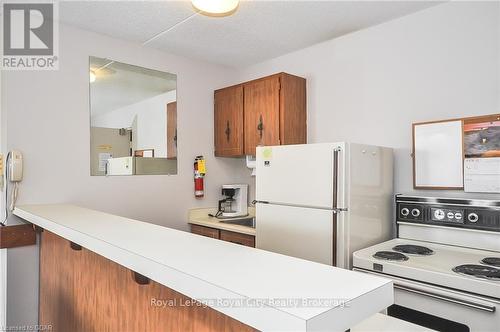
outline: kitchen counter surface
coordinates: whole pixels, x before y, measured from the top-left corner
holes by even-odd
[[[148,223],[91,210],[72,205],[27,205],[16,207],[14,214],[30,222],[86,248],[121,265],[189,297],[200,301],[220,312],[262,331],[316,331],[321,330],[344,331],[387,307],[393,303],[393,286],[390,280],[383,278],[333,267],[201,236]]]
[[[215,215],[217,208],[198,208],[189,210],[188,219],[188,223],[203,226],[219,229],[240,233],[255,236],[256,232],[255,228],[223,222],[219,219],[215,217],[211,217],[207,214]],[[231,218],[231,220],[246,219],[255,217],[255,207],[248,207],[248,211],[249,215],[245,217],[239,218]]]

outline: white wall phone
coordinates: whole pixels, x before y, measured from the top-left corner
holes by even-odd
[[[8,154],[6,160],[6,180],[7,178],[5,200],[6,198],[5,207],[10,209],[6,212],[6,219],[7,217],[8,211],[13,211],[17,200],[18,194],[18,183],[22,180],[23,176],[23,156],[21,152],[17,150],[11,150]],[[10,204],[7,203],[9,193],[8,190],[8,186],[9,182],[13,183],[13,187],[10,193]]]
[[[21,152],[17,150],[13,150],[9,152],[10,156],[10,160],[8,164],[8,173],[9,177],[8,180],[11,182],[19,182],[22,180],[23,174],[23,157]]]

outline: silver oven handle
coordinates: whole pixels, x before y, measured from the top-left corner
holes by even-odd
[[[397,289],[425,296],[444,301],[464,306],[484,311],[492,313],[496,312],[496,307],[482,304],[470,301],[463,300],[448,296],[439,294],[410,287],[401,285],[394,283],[394,288]]]

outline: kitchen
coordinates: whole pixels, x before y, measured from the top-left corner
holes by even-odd
[[[240,38],[234,49],[241,49],[247,43],[246,52],[232,52],[224,61],[234,61],[239,70],[219,64],[223,57],[216,50],[192,49],[175,55],[158,49],[160,42],[178,41],[190,36],[198,47],[204,46],[201,32],[210,30],[203,24],[221,24],[250,13],[251,4],[242,3],[235,15],[219,19],[197,16],[168,33],[150,48],[141,46],[123,32],[146,27],[146,34],[153,35],[148,28],[157,19],[159,30],[173,25],[192,14],[190,4],[180,12],[173,11],[171,21],[165,22],[164,7],[155,7],[147,25],[140,19],[141,5],[134,2],[120,12],[120,4],[60,3],[62,22],[59,27],[60,62],[58,71],[34,72],[2,71],[2,125],[7,127],[2,140],[4,155],[13,148],[22,151],[25,159],[25,176],[19,187],[18,206],[30,204],[70,203],[97,210],[172,228],[188,231],[188,211],[194,208],[217,208],[223,184],[249,184],[248,202],[258,199],[254,180],[244,158],[214,157],[214,91],[282,72],[305,78],[307,82],[307,143],[356,142],[393,148],[394,158],[393,194],[400,193],[434,197],[445,196],[476,197],[461,190],[444,191],[413,189],[412,142],[412,123],[472,117],[498,113],[498,3],[455,2],[438,4],[417,11],[418,5],[410,2],[412,13],[400,9],[398,18],[384,16],[378,21],[374,19],[367,25],[350,25],[350,34],[329,36],[316,45],[306,43],[281,53],[269,47],[274,43]],[[178,82],[178,175],[132,176],[89,176],[89,56],[111,59],[123,63],[176,74]],[[34,246],[9,249],[5,254],[7,269],[7,320],[10,325],[34,324],[38,318],[38,251]],[[195,198],[193,190],[193,160],[201,154],[206,160],[204,199]],[[311,6],[317,22],[330,21],[335,12],[350,10],[337,7],[329,11],[326,4]],[[283,17],[293,18],[306,9],[283,4],[277,8],[260,10],[272,16],[283,10]],[[100,25],[116,9],[124,19],[116,29]],[[368,18],[375,17],[384,7],[377,3],[362,10]],[[262,39],[269,26],[261,22],[252,26]],[[83,11],[96,18],[91,25],[79,20]],[[392,198],[389,223],[395,223],[395,202]],[[192,60],[189,55],[205,54],[205,60]],[[269,51],[266,59],[251,50]],[[488,194],[489,199],[499,199],[497,194]],[[228,31],[242,22],[235,22]],[[191,27],[198,29],[190,35]],[[300,34],[290,41],[299,40]],[[64,17],[74,23],[64,22]]]

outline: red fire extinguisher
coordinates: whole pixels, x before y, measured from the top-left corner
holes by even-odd
[[[194,167],[194,184],[195,196],[196,198],[200,198],[204,197],[204,177],[206,173],[206,167],[205,160],[203,156],[198,156],[195,158]]]

